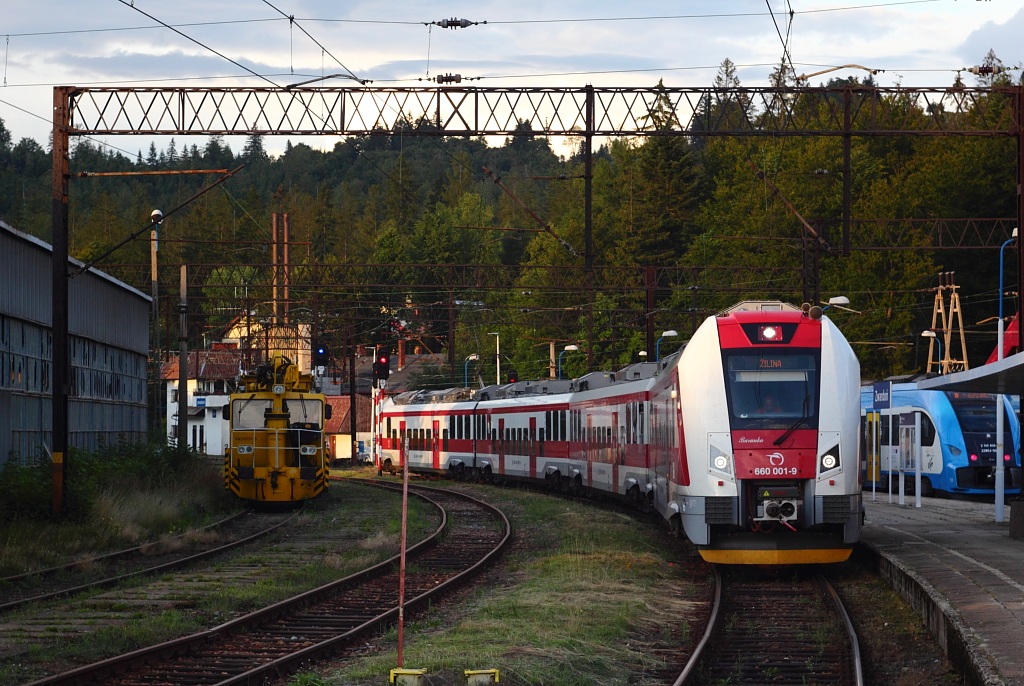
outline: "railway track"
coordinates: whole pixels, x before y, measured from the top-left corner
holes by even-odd
[[[717,569],[718,584],[714,608],[706,632],[674,686],[734,685],[755,684],[864,686],[856,632],[837,593],[822,575],[805,570]]]
[[[355,574],[198,633],[32,682],[31,686],[104,683],[119,686],[166,684],[220,685],[257,683],[292,672],[312,660],[339,655],[354,647],[355,638],[378,631],[398,620],[399,573],[397,556]],[[489,505],[460,493],[418,486],[410,488],[410,493],[434,503],[445,513],[436,532],[407,551],[404,613],[420,610],[441,594],[453,590],[494,559],[511,538],[511,527],[505,515]]]
[[[29,572],[0,579],[0,613],[59,597],[111,587],[131,578],[167,572],[215,556],[263,537],[292,520],[297,513],[256,515],[248,511],[240,511],[202,529],[123,550],[77,560],[64,565]]]

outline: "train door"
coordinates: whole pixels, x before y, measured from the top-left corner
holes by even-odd
[[[610,460],[611,464],[620,465],[624,463],[625,442],[623,434],[620,430],[619,423],[619,412],[613,410],[611,424],[611,449],[613,453]]]
[[[436,470],[440,469],[440,421],[435,418],[432,422],[431,450],[432,456],[432,467]]]
[[[537,473],[538,444],[537,437],[537,417],[532,415],[529,419],[528,450],[528,457],[529,463],[528,467],[530,479],[537,479]]]
[[[497,469],[497,474],[504,474],[505,466],[505,453],[506,447],[505,424],[505,420],[502,416],[498,421],[497,445],[495,450],[498,462]]]
[[[871,484],[873,494],[881,480],[881,447],[880,443],[882,423],[880,413],[876,411],[868,411],[863,414],[862,451],[866,458],[865,464],[866,470],[864,481]]]
[[[406,459],[409,451],[409,438],[407,434],[406,421],[399,421],[399,442],[398,451],[399,463],[393,467],[400,468],[406,463]]]
[[[585,469],[587,485],[592,487],[593,483],[593,472],[592,468],[593,460],[593,452],[596,448],[593,444],[594,439],[593,416],[593,410],[586,415],[586,424],[584,458],[586,462]]]

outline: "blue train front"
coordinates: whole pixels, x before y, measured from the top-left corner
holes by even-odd
[[[953,391],[919,390],[914,383],[894,383],[891,388],[890,409],[874,412],[871,386],[861,390],[861,402],[864,413],[864,441],[868,454],[866,481],[872,488],[898,490],[900,474],[904,475],[906,492],[913,492],[916,468],[907,441],[906,426],[913,426],[920,435],[913,437],[920,445],[922,495],[947,495],[994,496],[998,461],[1002,461],[1005,495],[1014,496],[1021,494],[1020,423],[1008,398],[1004,398],[1004,419],[1003,452],[997,455],[996,416],[996,394]]]

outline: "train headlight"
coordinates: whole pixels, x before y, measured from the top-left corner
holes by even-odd
[[[299,451],[300,455],[308,456],[313,455],[318,451],[316,446],[303,445],[305,446],[300,446]]]
[[[709,471],[718,475],[729,478],[733,478],[733,461],[730,452],[719,447],[713,443],[709,443]]]
[[[284,393],[285,389],[284,385],[280,384],[275,384],[272,388],[273,393],[279,395]]]
[[[830,449],[824,452],[819,458],[819,474],[837,469],[841,466],[840,455],[840,446],[837,444]]]
[[[254,451],[254,447],[251,445],[238,445],[237,450],[238,454],[252,454]]]

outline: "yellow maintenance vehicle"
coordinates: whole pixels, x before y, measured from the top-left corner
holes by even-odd
[[[254,372],[242,375],[237,393],[230,395],[230,441],[225,459],[225,486],[239,497],[257,503],[298,503],[326,492],[328,485],[328,455],[325,432],[326,420],[331,417],[331,407],[322,394],[313,392],[313,376],[303,372],[286,356],[276,352],[270,362],[258,366]]]

